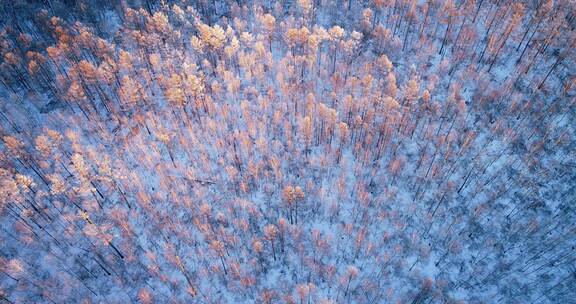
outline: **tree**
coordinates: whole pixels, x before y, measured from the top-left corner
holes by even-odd
[[[439,54],[443,54],[444,47],[447,41],[451,28],[452,22],[453,22],[452,18],[456,17],[457,11],[454,6],[454,4],[451,0],[447,0],[443,5],[442,9],[445,13],[446,11],[447,20],[441,20],[448,25],[447,26],[442,42],[441,47],[439,51]]]
[[[278,233],[278,229],[275,225],[271,224],[269,224],[264,227],[264,236],[270,243],[272,250],[274,261],[276,261],[276,252],[274,244],[274,240],[275,240]]]
[[[262,23],[263,29],[267,37],[269,47],[269,51],[272,52],[272,47],[273,37],[275,29],[275,25],[276,21],[275,17],[269,14],[264,14],[264,15],[260,17],[260,22]]]
[[[210,248],[217,254],[219,258],[224,271],[226,275],[228,274],[226,268],[224,256],[225,252],[225,246],[222,242],[217,240],[213,240],[210,244]]]
[[[346,297],[348,294],[350,285],[353,279],[357,277],[359,272],[357,268],[355,266],[349,265],[346,270],[345,277],[343,278],[346,286],[344,293],[344,297]]]
[[[145,288],[141,288],[138,293],[138,298],[141,303],[145,304],[149,304],[153,303],[153,298],[150,292]]]

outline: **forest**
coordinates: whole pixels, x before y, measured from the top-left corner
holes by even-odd
[[[170,303],[353,304],[576,303],[576,2],[567,0],[115,0],[0,0],[0,304],[77,303]]]

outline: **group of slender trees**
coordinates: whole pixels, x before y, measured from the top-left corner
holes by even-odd
[[[575,137],[575,7],[572,1],[532,0],[414,0],[330,1],[326,0],[268,1],[143,1],[47,0],[36,3],[0,0],[0,165],[0,302],[20,303],[570,303],[576,290]]]

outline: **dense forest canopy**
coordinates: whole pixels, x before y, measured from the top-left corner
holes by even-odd
[[[575,2],[566,0],[331,0],[263,1],[54,0],[30,1],[0,0],[0,303],[12,303],[446,303],[574,303],[576,296],[576,133]]]

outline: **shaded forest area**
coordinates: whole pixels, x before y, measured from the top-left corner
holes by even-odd
[[[576,286],[576,133],[575,2],[566,0],[478,0],[264,1],[50,0],[25,1],[0,0],[0,303],[406,303],[574,303]]]

